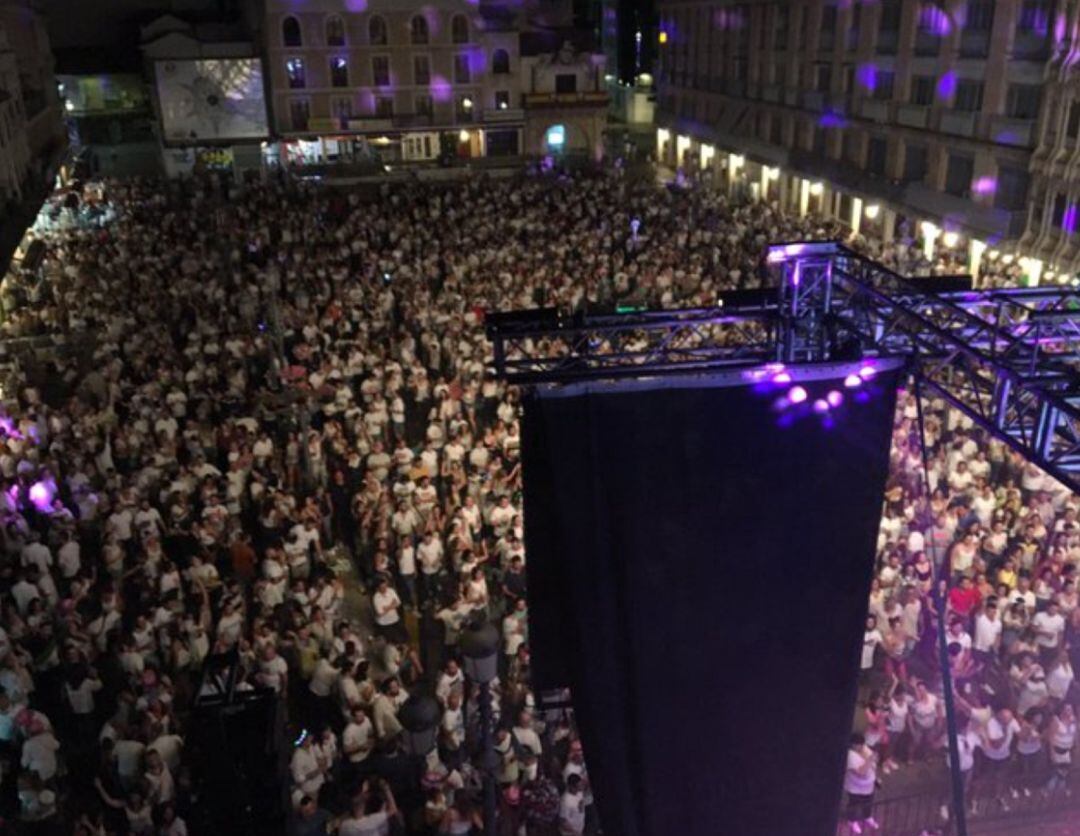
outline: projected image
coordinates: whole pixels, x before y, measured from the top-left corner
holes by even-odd
[[[259,59],[222,59],[216,60],[162,61],[157,64],[157,81],[165,141],[172,144],[195,143],[217,140],[261,139],[268,136],[262,69]]]

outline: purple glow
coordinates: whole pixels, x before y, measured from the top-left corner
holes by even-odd
[[[856,82],[867,91],[872,92],[876,89],[877,69],[876,64],[870,63],[859,65],[856,72]]]
[[[723,30],[730,30],[734,31],[743,29],[745,22],[742,13],[737,9],[730,9],[722,8],[715,13],[713,21],[716,28]]]
[[[949,36],[953,27],[952,21],[947,13],[937,5],[927,4],[922,7],[920,15],[920,28],[940,37]]]
[[[1065,14],[1062,12],[1058,12],[1055,18],[1054,31],[1053,39],[1056,45],[1061,45],[1066,37],[1066,33],[1067,23]]]
[[[1069,234],[1075,233],[1077,228],[1078,214],[1078,208],[1076,204],[1069,204],[1064,212],[1062,223],[1062,229]]]
[[[824,399],[817,399],[813,405],[813,410],[819,414],[825,414],[830,408],[829,402]]]
[[[48,482],[42,481],[34,483],[29,490],[29,498],[39,512],[48,512],[51,508],[53,495],[56,491]]]
[[[13,505],[17,504],[20,488],[18,484],[14,484],[7,490],[7,494],[10,500]]]
[[[876,374],[876,369],[872,366],[866,365],[859,370],[858,374],[864,381],[872,379]]]
[[[940,99],[949,99],[955,94],[957,86],[957,74],[953,71],[948,71],[939,78],[937,85],[937,94]]]
[[[452,97],[452,88],[449,82],[446,78],[439,75],[433,75],[430,84],[430,90],[434,102],[445,103],[451,101]]]
[[[787,397],[790,403],[795,404],[803,403],[808,397],[807,391],[802,386],[794,386],[789,391]]]
[[[981,195],[990,195],[996,193],[996,178],[989,176],[983,176],[975,180],[972,185],[972,189],[973,193]]]
[[[855,374],[850,374],[845,378],[844,383],[845,387],[850,388],[854,388],[858,387],[863,383],[862,378]]]
[[[828,128],[841,128],[845,127],[847,123],[842,114],[837,113],[832,111],[828,111],[819,118],[818,122],[821,127]]]
[[[15,434],[15,424],[12,418],[4,416],[0,418],[0,427],[6,434],[11,435]]]
[[[366,11],[368,3],[368,0],[345,0],[345,7],[346,11],[354,13],[362,13]]]
[[[839,407],[843,401],[843,396],[841,392],[837,390],[832,390],[827,394],[826,399],[829,405],[834,408]]]
[[[767,263],[775,264],[785,261],[790,257],[799,255],[803,253],[805,249],[805,244],[789,244],[778,247],[771,247],[767,257]]]
[[[792,379],[790,373],[782,371],[773,377],[773,382],[779,384],[785,384],[790,383]]]
[[[1004,130],[995,135],[994,140],[997,144],[1014,145],[1021,144],[1018,134],[1014,131],[1008,130]]]

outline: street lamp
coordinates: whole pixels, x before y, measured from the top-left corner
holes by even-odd
[[[484,836],[495,836],[495,821],[496,803],[495,780],[496,757],[492,735],[492,718],[490,684],[497,677],[497,663],[500,638],[498,630],[491,624],[477,620],[463,632],[459,644],[463,657],[463,665],[466,676],[480,686],[480,712],[483,784],[484,792]]]
[[[414,695],[408,698],[399,711],[398,719],[404,730],[403,738],[407,754],[418,757],[425,757],[435,748],[438,725],[441,710],[437,701],[428,695]]]

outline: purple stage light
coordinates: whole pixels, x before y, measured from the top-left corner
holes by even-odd
[[[1065,232],[1070,234],[1075,233],[1077,228],[1078,214],[1078,209],[1076,204],[1069,204],[1064,213],[1062,221],[1062,228]]]
[[[978,177],[973,183],[972,188],[973,193],[983,195],[990,195],[996,193],[996,178],[989,176]]]
[[[826,128],[841,128],[845,127],[847,123],[842,114],[837,113],[832,111],[828,111],[820,116],[818,121],[820,126]]]
[[[362,13],[367,10],[368,0],[345,0],[345,10],[352,13]]]
[[[51,509],[52,499],[55,490],[48,482],[42,481],[34,483],[29,490],[29,498],[38,511],[45,512]]]
[[[864,380],[871,380],[876,374],[876,370],[873,366],[865,365],[859,370],[858,375]]]
[[[831,406],[825,399],[817,399],[812,406],[815,413],[822,414],[827,413]]]
[[[430,84],[430,90],[434,102],[443,103],[451,101],[452,97],[452,88],[449,82],[446,78],[439,75],[433,75]]]
[[[807,391],[802,386],[794,386],[789,390],[787,398],[791,404],[799,404],[805,402],[808,396]]]
[[[850,388],[860,387],[863,381],[857,374],[850,374],[845,378],[844,383],[845,387]]]
[[[952,21],[947,13],[937,5],[927,4],[922,7],[920,15],[920,27],[934,35],[941,37],[949,35],[953,29]]]
[[[866,63],[861,65],[857,68],[856,75],[857,83],[867,91],[872,92],[875,90],[877,81],[877,68],[875,64],[871,63]]]
[[[782,371],[777,374],[773,377],[773,382],[779,384],[785,384],[790,383],[792,379],[790,374],[786,371]]]
[[[827,394],[826,399],[829,405],[834,408],[839,407],[843,401],[843,396],[841,392],[837,390],[832,390]]]
[[[955,94],[958,82],[957,75],[954,71],[948,71],[939,78],[937,85],[937,94],[939,99],[949,99]]]

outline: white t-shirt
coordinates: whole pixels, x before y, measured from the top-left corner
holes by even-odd
[[[864,631],[864,640],[861,659],[861,666],[862,670],[867,670],[873,667],[874,655],[876,647],[882,644],[883,638],[879,630],[876,629]]]
[[[992,717],[987,724],[986,737],[982,747],[985,755],[992,760],[999,761],[1007,760],[1010,755],[1011,745],[1015,735],[1019,733],[1020,729],[1019,723],[1013,718],[1003,727],[997,717]]]
[[[393,589],[388,588],[385,593],[381,592],[376,592],[373,597],[373,603],[376,615],[375,620],[379,626],[388,626],[397,623],[400,619],[398,610],[391,605],[400,606],[400,599]]]
[[[389,816],[384,810],[375,813],[366,815],[358,819],[351,817],[342,821],[338,832],[340,836],[389,836],[390,831]]]
[[[1032,624],[1037,631],[1035,639],[1036,643],[1043,647],[1052,648],[1058,646],[1065,629],[1065,619],[1060,613],[1053,615],[1044,611],[1036,614],[1032,620]],[[1044,635],[1042,631],[1050,632],[1050,636]]]
[[[350,722],[343,731],[343,748],[349,761],[353,763],[363,762],[371,753],[370,746],[374,737],[374,729],[370,720],[365,718],[363,723]],[[364,747],[359,751],[349,751],[355,747]]]
[[[584,833],[585,824],[584,797],[582,793],[574,794],[565,791],[560,799],[559,818],[559,831],[561,835],[570,836],[577,836]]]
[[[871,795],[874,791],[876,776],[876,768],[871,768],[865,776],[858,773],[868,764],[868,759],[853,749],[849,749],[847,756],[847,762],[844,783],[845,792],[856,795]]]
[[[975,619],[974,640],[974,649],[983,652],[992,652],[995,644],[1002,632],[1002,623],[1000,619],[996,618],[992,620],[984,613],[980,613]]]

